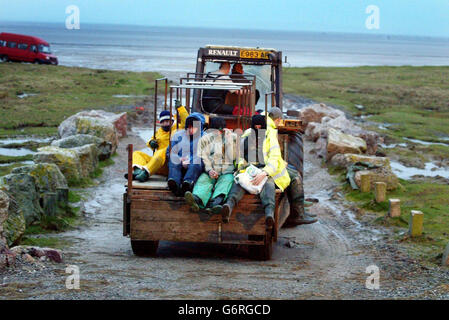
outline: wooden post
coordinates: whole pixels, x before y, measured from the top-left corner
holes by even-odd
[[[388,213],[389,217],[400,217],[401,214],[400,199],[389,199],[389,209]]]
[[[370,192],[371,188],[371,175],[366,173],[360,175],[361,181],[361,188],[360,186],[361,192],[365,193]]]
[[[383,202],[386,201],[386,187],[387,187],[386,183],[382,182],[375,182],[374,187],[375,185],[375,199],[377,203]]]
[[[423,215],[422,211],[412,210],[410,215],[409,226],[409,232],[410,236],[415,237],[420,236],[422,235],[423,227],[423,219],[424,215]]]
[[[443,254],[442,265],[445,266],[449,266],[449,242],[448,245],[447,245],[444,253]]]

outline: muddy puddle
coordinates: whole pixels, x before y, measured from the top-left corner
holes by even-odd
[[[414,167],[407,167],[400,163],[396,161],[390,161],[390,164],[394,173],[400,178],[406,180],[410,180],[413,176],[420,175],[428,177],[435,177],[440,176],[449,179],[449,168],[441,168],[430,162],[424,164],[426,168],[422,169]]]

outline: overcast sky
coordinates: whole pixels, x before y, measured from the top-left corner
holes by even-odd
[[[255,29],[292,30],[332,32],[374,33],[449,37],[449,0],[252,0],[0,0],[0,30],[2,21],[53,22],[64,24],[67,17],[66,6],[77,5],[80,10],[80,23],[94,23],[143,25],[156,26],[180,26]],[[367,29],[365,23],[369,14],[365,12],[369,4],[379,7],[379,29]]]

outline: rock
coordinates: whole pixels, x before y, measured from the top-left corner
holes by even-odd
[[[17,246],[11,249],[15,254],[21,254],[23,255],[27,254],[31,256],[32,257],[37,258],[41,261],[50,260],[54,262],[61,263],[63,260],[63,256],[61,251],[53,248],[48,248],[44,247],[44,248],[33,246]]]
[[[327,149],[327,160],[330,160],[335,154],[342,153],[342,154],[349,153],[354,153],[359,154],[367,150],[366,142],[363,139],[346,134],[345,134],[340,131],[331,128],[328,130]]]
[[[10,250],[6,248],[4,248],[0,250],[0,270],[1,270],[7,267],[11,267],[15,265],[16,259],[16,254]]]
[[[382,167],[386,167],[391,170],[389,158],[385,157],[381,157],[369,156],[357,154],[336,154],[331,158],[330,162],[332,165],[344,168],[347,168],[351,165],[357,162],[365,162],[370,163],[374,165]]]
[[[118,142],[118,138],[121,137],[126,136],[127,122],[127,117],[126,113],[116,114],[100,110],[91,110],[89,111],[83,111],[76,114],[63,121],[58,128],[59,137],[63,138],[77,134],[88,134],[96,136],[110,142],[112,146],[112,153],[115,152]]]
[[[48,146],[39,148],[37,153],[33,157],[34,162],[39,163],[52,163],[58,166],[60,170],[68,181],[79,180],[81,176],[82,169],[81,168],[80,158],[76,151],[72,149],[68,149],[60,148],[52,146]]]
[[[361,176],[365,174],[370,175],[371,187],[372,191],[374,188],[374,182],[383,182],[387,184],[387,190],[395,190],[398,186],[399,182],[397,176],[387,167],[382,167],[377,169],[357,171],[355,174],[354,180],[359,188],[361,187]]]
[[[33,160],[37,163],[53,163],[57,165],[67,180],[68,181],[75,181],[81,178],[87,178],[94,171],[98,164],[98,152],[96,147],[93,143],[79,147],[71,148],[61,148],[53,146],[48,146],[39,148],[37,153],[33,156]]]
[[[61,139],[53,141],[51,145],[56,147],[63,148],[70,148],[79,147],[90,144],[95,144],[98,150],[98,157],[100,161],[107,159],[111,156],[112,152],[112,144],[105,140],[95,136],[86,134],[78,134]]]
[[[38,164],[28,165],[13,169],[11,173],[14,174],[20,174],[22,173],[31,175],[34,179],[35,184],[38,192],[42,195],[49,192],[52,193],[58,193],[63,192],[64,189],[68,189],[67,181],[57,165],[53,163],[36,163]]]
[[[308,125],[308,123],[312,122],[321,123],[322,118],[326,116],[330,118],[336,118],[344,114],[342,111],[329,107],[322,103],[320,104],[313,104],[301,109],[300,112],[301,113],[300,118],[303,121],[304,125]]]
[[[70,149],[77,153],[80,161],[81,167],[81,177],[85,178],[90,176],[94,171],[98,165],[98,152],[96,147],[94,144],[84,145],[85,146]]]
[[[23,256],[22,254],[22,259],[26,262],[31,263],[35,263],[35,259],[30,255],[28,254],[24,254]]]
[[[10,174],[0,178],[0,188],[7,192],[10,199],[14,200],[13,204],[17,205],[16,208],[22,212],[27,225],[39,220],[43,212],[39,202],[40,198],[35,184],[34,179],[31,175],[23,173],[17,174]],[[12,206],[10,201],[10,210],[15,206]],[[11,210],[7,213],[11,216]]]
[[[307,139],[312,141],[315,142],[319,139],[324,132],[325,131],[324,129],[326,126],[316,122],[309,122],[307,126],[305,132],[305,136]]]

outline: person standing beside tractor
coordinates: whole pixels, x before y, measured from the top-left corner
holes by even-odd
[[[148,180],[150,176],[156,174],[167,175],[166,152],[169,145],[170,135],[173,135],[177,129],[176,121],[174,121],[173,116],[170,120],[170,112],[164,109],[159,116],[159,121],[161,126],[154,135],[152,139],[146,145],[154,151],[153,156],[150,156],[144,152],[140,151],[133,152],[132,168],[133,166],[133,180],[137,180],[140,182],[144,182]],[[176,107],[180,122],[179,126],[182,128],[185,126],[185,122],[189,114],[185,107],[178,101],[176,101],[175,106]]]
[[[237,153],[237,135],[230,130],[225,128],[226,124],[224,118],[216,117],[210,120],[208,133],[201,138],[198,147],[198,152],[204,164],[205,172],[202,173],[194,187],[193,192],[186,192],[185,195],[186,202],[191,206],[192,210],[196,212],[207,207],[214,213],[220,213],[222,209],[222,204],[226,199],[234,181],[235,162]]]
[[[282,157],[277,135],[277,128],[281,122],[283,115],[281,110],[274,106],[270,111],[266,121],[266,131],[263,117],[259,115],[252,116],[252,128],[246,130],[242,136],[245,152],[244,157],[239,160],[238,170],[243,170],[251,164],[262,169],[262,172],[256,175],[252,180],[252,184],[256,186],[263,182],[267,178],[260,194],[260,198],[265,211],[266,224],[271,227],[274,223],[275,195],[275,188],[277,187],[282,191],[286,190],[290,206],[290,213],[284,225],[287,227],[317,222],[317,219],[305,214],[303,203],[305,199],[300,176],[297,170],[287,164]],[[238,184],[234,184],[225,203],[221,212],[222,216],[224,222],[228,222],[233,209],[245,194],[245,190]],[[259,134],[265,134],[262,147],[263,149],[263,159],[256,159],[259,152],[258,139]],[[256,146],[256,156],[253,160],[248,154],[250,148]],[[256,143],[252,143],[250,137],[253,131],[255,134],[255,139]]]

